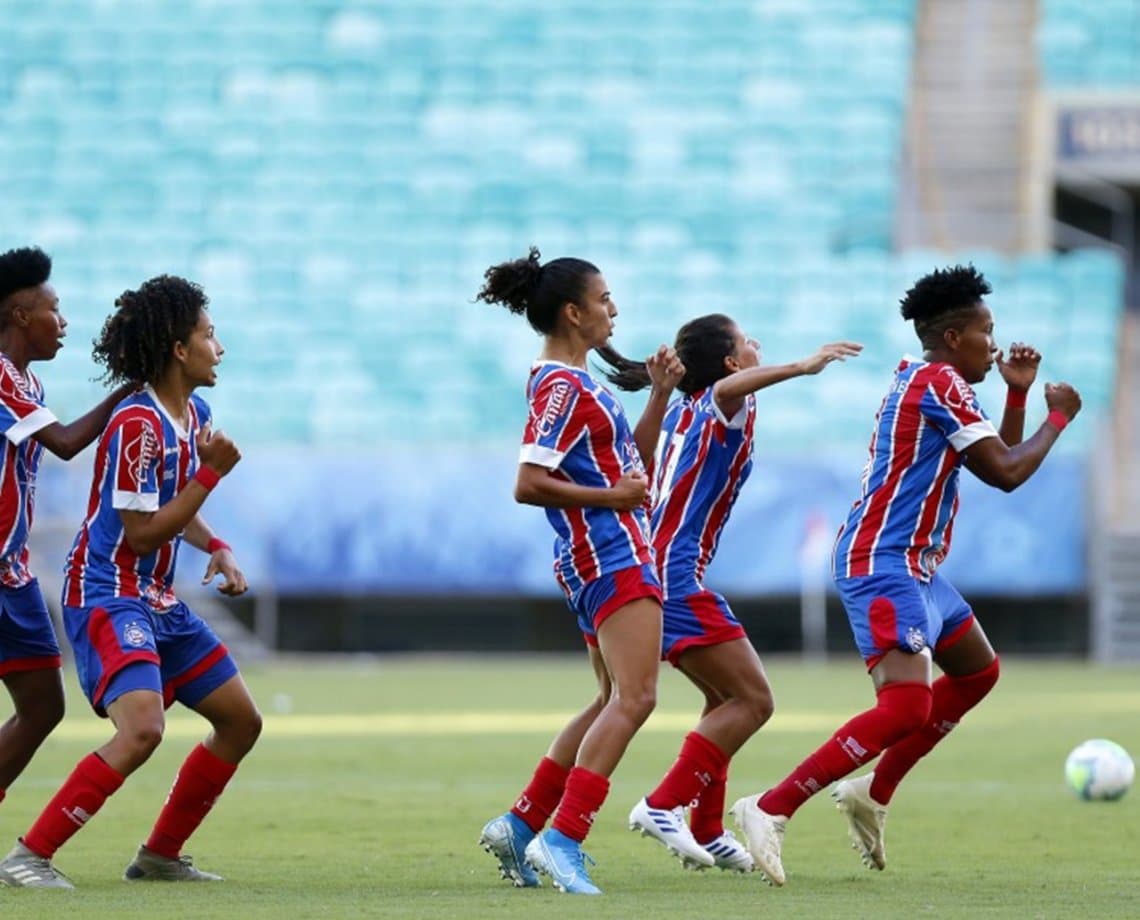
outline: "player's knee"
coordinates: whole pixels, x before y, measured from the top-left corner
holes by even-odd
[[[887,743],[891,743],[922,728],[929,720],[932,710],[933,698],[930,686],[919,683],[886,684],[879,690],[878,705],[888,712],[894,737]]]
[[[969,675],[954,678],[955,685],[968,706],[974,705],[987,695],[994,688],[1000,676],[1000,660],[996,655],[989,665],[979,671]]]
[[[656,684],[654,682],[636,686],[628,689],[620,689],[616,699],[618,703],[626,713],[628,718],[639,726],[645,722],[656,707],[657,697]]]
[[[996,685],[1000,677],[1000,658],[996,654],[993,661],[985,668],[975,676],[977,677],[982,696],[988,694]]]
[[[14,716],[21,728],[41,741],[47,737],[62,720],[65,713],[64,699],[62,693],[57,696],[53,695],[35,699],[31,704],[18,706]]]
[[[124,725],[115,733],[120,744],[126,751],[131,760],[141,763],[148,759],[161,743],[164,733],[164,723],[160,721]]]
[[[750,688],[748,692],[740,698],[745,705],[750,718],[751,726],[754,731],[763,726],[773,715],[775,708],[774,698],[770,688],[766,686]]]

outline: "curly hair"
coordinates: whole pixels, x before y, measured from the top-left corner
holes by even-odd
[[[209,301],[203,289],[197,284],[176,276],[162,275],[144,282],[137,291],[127,290],[115,300],[116,310],[106,320],[98,338],[94,340],[93,359],[106,368],[102,379],[109,383],[155,384],[160,380],[172,360],[174,344],[187,342]]]
[[[0,326],[6,325],[10,314],[9,309],[8,298],[18,291],[39,286],[49,280],[52,267],[52,259],[38,247],[25,247],[10,250],[0,255]]]
[[[526,257],[491,266],[484,274],[485,282],[475,299],[490,304],[501,304],[515,315],[525,315],[533,329],[543,335],[552,333],[556,327],[559,311],[563,304],[580,300],[586,288],[587,277],[601,273],[595,265],[585,260],[569,257],[558,258],[542,264],[540,251],[532,245]]]
[[[936,345],[946,330],[955,327],[967,318],[964,314],[973,310],[984,297],[992,292],[992,287],[982,274],[972,265],[958,265],[943,269],[937,269],[919,279],[900,301],[900,311],[904,319],[914,322],[916,334],[925,347]]]
[[[685,374],[676,388],[687,396],[699,392],[729,374],[724,361],[735,352],[734,321],[725,314],[710,314],[686,322],[678,331],[674,347],[685,368]],[[603,370],[604,375],[619,388],[628,391],[641,390],[651,385],[646,362],[627,359],[609,345],[596,349],[597,354],[610,366]]]

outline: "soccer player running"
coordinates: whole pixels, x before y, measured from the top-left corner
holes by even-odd
[[[478,299],[524,316],[545,342],[527,383],[528,413],[515,489],[516,501],[543,507],[556,534],[554,572],[582,631],[599,688],[598,696],[558,733],[513,808],[485,825],[479,843],[497,857],[503,876],[521,888],[539,885],[536,869],[550,877],[555,887],[570,894],[599,894],[586,869],[582,844],[609,791],[609,778],[633,736],[655,707],[661,635],[661,592],[652,557],[645,506],[649,486],[644,466],[652,455],[670,393],[685,371],[671,349],[664,345],[646,362],[653,387],[644,413],[633,431],[617,400],[586,371],[587,354],[610,340],[617,311],[604,277],[595,265],[577,258],[560,258],[541,264],[539,250],[532,248],[527,257],[489,267]],[[553,813],[552,828],[541,830]]]
[[[903,357],[878,413],[860,496],[840,530],[834,550],[834,577],[860,652],[872,678],[878,704],[849,720],[779,784],[762,795],[739,799],[732,809],[759,869],[772,885],[785,883],[780,847],[788,821],[808,798],[883,753],[873,773],[839,783],[832,794],[848,821],[852,840],[868,868],[885,868],[884,828],[888,803],[901,779],[996,685],[999,660],[968,604],[936,569],[949,550],[953,518],[958,505],[958,474],[963,465],[985,483],[1010,492],[1030,478],[1080,408],[1080,395],[1068,384],[1045,385],[1047,420],[1023,442],[1025,404],[1042,356],[1030,346],[1014,342],[1006,358],[995,343],[993,314],[983,299],[992,287],[972,265],[936,270],[918,280],[901,302],[902,317],[912,322],[924,349],[923,358]],[[971,389],[995,364],[1009,389],[1000,428],[996,430]],[[932,659],[944,673],[932,685]]]
[[[198,870],[180,848],[204,819],[260,733],[262,719],[231,657],[209,626],[173,594],[176,555],[183,538],[210,555],[204,582],[222,575],[221,593],[233,596],[245,592],[247,584],[228,545],[214,534],[198,512],[214,487],[241,460],[237,447],[221,431],[210,433],[210,408],[193,390],[214,385],[222,353],[201,287],[180,278],[161,275],[120,296],[95,345],[94,358],[106,367],[106,378],[142,387],[117,405],[99,441],[87,514],[67,560],[63,593],[64,617],[82,688],[98,715],[109,717],[115,730],[110,741],[83,759],[0,866],[0,883],[24,887],[73,888],[51,862],[57,850],[96,814],[110,795],[149,758],[163,738],[165,708],[176,700],[207,718],[213,729],[184,761],[150,835],[125,870],[125,880],[214,881],[221,877]]]
[[[657,788],[635,805],[629,817],[630,828],[658,840],[692,869],[709,865],[745,872],[754,868],[751,855],[722,824],[729,760],[773,714],[773,697],[761,661],[724,597],[704,585],[704,575],[715,554],[721,534],[744,483],[751,473],[758,391],[798,376],[818,374],[832,362],[859,355],[862,345],[845,341],[828,344],[801,361],[780,365],[760,366],[760,345],[727,316],[714,313],[685,323],[676,335],[675,348],[686,374],[676,387],[682,395],[671,403],[664,420],[655,462],[651,528],[658,571],[663,587],[664,639],[661,653],[706,696],[701,719],[684,741],[678,757]],[[608,347],[599,352],[614,370],[606,374],[621,389],[638,390],[650,384],[646,365],[626,359]],[[690,826],[685,823],[684,808],[692,803]]]
[[[0,728],[0,801],[62,717],[65,705],[59,645],[38,581],[30,570],[27,542],[32,524],[35,484],[44,447],[62,459],[70,460],[97,438],[116,404],[130,391],[129,383],[114,391],[87,413],[68,425],[61,424],[45,405],[43,385],[29,367],[32,361],[51,361],[63,345],[67,323],[59,311],[59,298],[50,281],[52,260],[39,248],[25,247],[0,253],[0,430],[3,434],[0,485],[0,677],[13,701],[14,713]]]

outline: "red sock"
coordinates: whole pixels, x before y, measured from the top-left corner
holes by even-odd
[[[999,676],[999,661],[996,657],[990,665],[975,674],[955,678],[944,675],[933,683],[933,702],[930,718],[922,728],[887,748],[875,769],[870,791],[872,798],[883,805],[888,804],[900,782],[913,766],[950,732],[965,714],[984,698],[995,685]]]
[[[552,827],[571,838],[580,842],[585,839],[599,810],[608,794],[610,783],[608,778],[581,767],[575,766],[570,770],[563,795],[554,817]]]
[[[6,790],[2,788],[0,788],[0,802],[2,802],[6,796]]]
[[[191,751],[176,776],[171,790],[145,845],[149,850],[172,860],[178,857],[185,842],[205,818],[238,766],[221,760],[200,743]]]
[[[697,842],[703,845],[709,843],[719,837],[724,831],[723,819],[725,803],[728,768],[727,761],[724,766],[700,795],[699,799],[692,805],[690,815],[690,828]]]
[[[782,782],[759,798],[759,807],[768,814],[790,816],[813,795],[875,757],[884,749],[924,725],[931,711],[931,687],[919,682],[898,682],[884,685],[879,691],[877,705],[853,718],[838,730],[835,735],[806,759]]]
[[[655,790],[646,797],[651,808],[668,809],[689,805],[693,800],[698,799],[706,788],[728,763],[728,755],[711,741],[694,730],[686,736],[677,759]]]
[[[25,845],[39,856],[51,859],[57,850],[85,825],[87,821],[97,813],[104,803],[123,783],[124,777],[112,768],[95,753],[90,753],[79,763],[22,839]]]
[[[535,832],[540,831],[557,807],[566,786],[569,770],[548,757],[544,757],[538,765],[530,781],[510,811]]]

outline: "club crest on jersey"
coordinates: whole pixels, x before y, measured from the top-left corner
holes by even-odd
[[[905,640],[908,647],[913,653],[918,653],[927,647],[927,640],[922,630],[912,626],[907,629]]]
[[[145,632],[136,622],[132,621],[125,626],[123,630],[123,637],[126,644],[133,647],[140,647],[146,644],[147,637]]]
[[[541,439],[553,433],[560,418],[569,412],[574,403],[576,395],[575,388],[568,383],[559,381],[552,385],[544,410],[535,427],[537,437]]]

